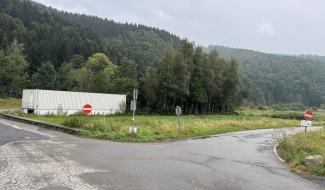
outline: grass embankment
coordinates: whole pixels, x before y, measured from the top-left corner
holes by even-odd
[[[305,165],[305,157],[311,155],[322,155],[325,160],[325,129],[320,131],[311,132],[305,133],[300,133],[291,137],[286,138],[279,144],[278,148],[278,152],[282,158],[287,161],[291,170],[298,173],[303,172],[308,172],[313,174],[325,176],[325,164],[318,168],[314,169],[309,167]]]
[[[97,138],[108,139],[116,141],[122,141],[141,142],[161,140],[172,139],[180,139],[188,137],[203,136],[239,131],[256,129],[275,128],[295,126],[299,125],[299,122],[293,120],[256,116],[248,116],[234,115],[224,116],[220,115],[206,116],[181,116],[181,127],[178,128],[177,116],[137,116],[136,119],[138,130],[137,136],[128,135],[129,128],[131,124],[131,116],[67,116],[47,116],[25,115],[23,116],[37,120],[41,120],[49,123],[65,125],[65,126],[86,129],[88,131],[81,134],[83,136]]]
[[[303,115],[304,111],[277,111],[270,109],[263,110],[248,108],[240,108],[236,111],[241,115],[252,116],[260,116],[264,117],[277,118],[293,120],[298,120],[298,121],[303,119]],[[316,126],[325,126],[325,110],[321,109],[316,110],[318,111],[313,111],[313,125]]]
[[[0,110],[3,109],[16,109],[20,108],[21,102],[21,100],[19,99],[15,99],[11,98],[1,99],[0,97]]]
[[[138,131],[136,136],[129,135],[129,128],[131,125],[131,116],[51,116],[53,115],[42,116],[21,114],[17,114],[21,116],[54,124],[59,124],[74,128],[86,129],[87,131],[82,133],[81,135],[87,137],[107,139],[115,141],[145,142],[150,141],[176,139],[199,136],[206,136],[230,132],[258,129],[292,127],[298,127],[300,124],[300,120],[304,112],[290,112],[266,110],[254,110],[245,108],[236,111],[240,114],[238,115],[219,115],[197,116],[182,116],[180,121],[182,127],[178,128],[177,116],[136,116]],[[314,115],[317,115],[313,125],[320,125],[325,124],[325,112],[319,111]]]

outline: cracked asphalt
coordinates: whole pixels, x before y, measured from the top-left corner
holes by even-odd
[[[271,129],[241,132],[221,135],[205,139],[194,139],[171,142],[147,143],[121,143],[91,139],[81,138],[55,131],[51,131],[33,126],[0,119],[0,189],[16,190],[43,189],[41,190],[102,189],[186,189],[237,190],[267,190],[271,189],[284,190],[324,190],[325,178],[313,178],[306,176],[302,177],[288,171],[285,165],[277,159],[273,152],[274,146],[279,138],[303,130],[299,128],[275,130]]]

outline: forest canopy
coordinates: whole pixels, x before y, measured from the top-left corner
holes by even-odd
[[[207,51],[218,51],[220,56],[226,59],[235,59],[239,62],[241,78],[241,86],[247,91],[248,97],[247,101],[252,104],[257,105],[269,105],[291,103],[301,103],[308,106],[318,106],[325,103],[325,60],[323,56],[309,55],[299,55],[293,56],[263,53],[250,50],[229,48],[221,46],[211,46],[204,50]]]

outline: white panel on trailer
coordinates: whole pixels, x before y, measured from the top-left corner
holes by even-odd
[[[50,114],[60,114],[64,113],[69,115],[74,114],[81,112],[84,105],[89,104],[92,106],[92,110],[91,114],[96,115],[105,115],[123,112],[125,110],[126,100],[126,95],[108,94],[94,93],[76,92],[62,91],[40,90],[35,89],[35,90],[23,90],[22,109],[26,112],[31,109],[35,114],[43,115]]]
[[[34,110],[36,107],[36,91],[34,90],[23,90],[22,105],[22,107],[27,114],[27,110]]]

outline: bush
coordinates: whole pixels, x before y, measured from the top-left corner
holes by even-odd
[[[273,118],[290,119],[293,120],[300,120],[304,119],[304,117],[302,113],[296,112],[289,112],[287,113],[274,113],[270,115]]]
[[[259,106],[258,109],[259,110],[267,110],[267,108],[263,106]]]
[[[85,116],[85,113],[81,110],[73,114],[70,115],[72,116]]]
[[[325,176],[325,164],[324,164],[318,168],[309,168],[305,163],[305,157],[312,155],[322,155],[325,159],[325,140],[324,142],[325,136],[325,130],[316,131],[305,133],[299,133],[293,136],[285,138],[281,143],[280,141],[278,148],[278,152],[284,160],[286,160],[293,171],[301,172],[302,171],[310,172],[317,175]]]
[[[0,108],[4,109],[11,108],[20,108],[21,106],[21,100],[17,99],[9,98],[4,99],[0,98]]]
[[[69,127],[76,128],[85,128],[86,125],[89,124],[90,120],[85,117],[71,117],[69,118],[70,117],[66,118],[62,124]]]
[[[272,109],[276,111],[303,111],[305,110],[305,106],[301,103],[289,103],[287,104],[276,104],[271,106]]]

